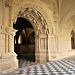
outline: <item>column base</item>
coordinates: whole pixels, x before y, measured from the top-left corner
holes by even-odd
[[[36,62],[37,63],[44,63],[48,62],[47,57],[47,53],[37,53],[36,56],[36,60],[35,58]]]
[[[8,56],[6,55],[2,56],[1,60],[0,58],[1,63],[0,64],[2,72],[4,72],[16,69],[18,68],[18,60],[16,58],[16,54],[14,52],[14,55],[11,55],[9,52]]]

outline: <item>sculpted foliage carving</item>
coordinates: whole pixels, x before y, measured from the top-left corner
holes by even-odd
[[[29,20],[33,25],[34,29],[35,29],[39,32],[38,33],[42,34],[40,33],[48,34],[49,31],[47,25],[46,21],[43,16],[40,12],[29,7],[28,7],[23,10],[18,12],[17,17],[23,17]]]

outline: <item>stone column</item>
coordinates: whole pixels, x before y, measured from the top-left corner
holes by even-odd
[[[9,13],[10,11],[9,16],[9,27],[13,27],[13,18],[11,18],[15,15],[13,15],[14,11],[13,13],[13,7],[11,7],[13,6],[9,7]]]
[[[12,2],[14,1],[12,0],[10,0],[11,5],[10,6],[9,10],[10,14],[9,13],[10,18],[10,22],[9,26],[13,28],[13,21],[14,17],[13,19],[14,15],[14,6]]]
[[[5,50],[6,48],[5,52],[7,55],[8,51],[8,34],[6,34],[5,37]]]
[[[35,35],[35,62],[38,62],[36,63],[40,62],[39,59],[40,58],[39,55],[39,36],[37,35]]]
[[[48,47],[49,51],[48,49],[49,53],[49,62],[51,60],[55,60],[57,56],[56,55],[57,52],[56,47],[55,37],[56,36],[52,35],[47,36],[49,37],[49,41],[47,42],[49,42]]]
[[[48,33],[48,40],[47,38],[48,42],[48,61],[51,61],[51,54],[50,43],[50,35]]]
[[[40,56],[39,60],[40,58],[40,63],[44,63],[48,61],[47,54],[48,49],[47,48],[47,35],[45,34],[40,34],[39,37],[39,52]]]
[[[12,53],[14,53],[14,35],[12,35]]]
[[[12,36],[11,35],[14,35],[15,32],[15,30],[13,29],[13,21],[12,24],[11,24],[11,21],[10,20],[11,20],[11,13],[12,12],[11,9],[9,9],[10,8],[10,4],[9,3],[8,4],[6,4],[6,1],[10,1],[10,0],[2,0],[2,9],[1,9],[2,11],[1,12],[3,16],[2,16],[2,26],[1,26],[1,30],[0,30],[0,66],[2,71],[10,70],[10,69],[12,70],[18,68],[18,61],[16,57],[16,53],[14,52],[14,36],[13,36],[13,40],[11,40],[12,39]],[[13,45],[12,45],[12,41],[13,41]],[[12,1],[12,0],[11,0]],[[10,11],[11,11],[11,12]],[[10,14],[9,14],[10,13]],[[11,25],[12,25],[12,26]],[[13,49],[12,49],[13,48]],[[13,52],[12,52],[13,51]]]
[[[3,16],[3,2],[4,1],[0,0],[0,28],[2,25],[3,20],[2,22]]]
[[[8,45],[9,49],[8,47],[8,52],[11,52],[12,48],[11,49],[12,45],[11,43],[12,43],[11,35],[8,35]]]
[[[1,43],[0,44],[1,47],[0,48],[1,51],[0,52],[2,51],[0,58],[1,58],[0,61],[1,61],[0,66],[1,64],[2,71],[8,70],[13,69],[11,70],[18,68],[18,61],[16,57],[17,56],[15,52],[14,51],[14,34],[15,32],[13,28],[9,27],[6,27],[1,30],[2,33],[0,35],[0,42],[3,42]],[[4,33],[3,31],[4,29]],[[5,50],[5,54],[4,52]],[[10,64],[11,64],[11,65],[10,66]]]

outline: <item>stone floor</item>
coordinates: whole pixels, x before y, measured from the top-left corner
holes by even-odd
[[[32,66],[23,67],[16,70],[12,72],[7,74],[2,74],[5,75],[75,75],[75,56],[71,56],[73,57],[64,58],[66,59],[58,60],[54,61],[43,64],[37,64],[36,66],[36,64]]]
[[[19,62],[19,68],[30,66],[35,65],[37,65],[37,63],[33,62],[35,61],[28,58],[29,60],[24,59],[24,57],[22,58],[17,59],[19,60],[18,64]]]

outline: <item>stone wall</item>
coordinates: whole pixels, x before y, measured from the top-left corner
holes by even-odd
[[[67,0],[61,3],[62,6],[63,4],[63,8],[61,5],[59,9],[59,7],[58,3],[54,0],[47,0],[47,2],[46,2],[43,0],[0,0],[0,43],[0,62],[2,63],[0,63],[2,70],[3,71],[11,69],[18,68],[18,60],[16,59],[16,55],[14,51],[14,37],[16,30],[13,29],[13,21],[15,24],[16,19],[19,17],[23,17],[29,20],[32,24],[34,28],[35,32],[35,54],[36,62],[43,63],[47,62],[48,61],[59,59],[61,59],[65,57],[71,56],[73,53],[74,51],[74,49],[72,53],[71,44],[71,31],[74,30],[75,32],[75,22],[72,22],[74,21],[70,19],[74,14],[75,16],[75,10],[71,11],[67,11],[69,6],[71,7],[75,2],[73,2],[75,0],[72,0],[72,2],[71,6],[70,3],[71,3],[70,0]],[[69,3],[69,4],[65,5],[68,1]],[[23,15],[23,13],[25,10],[26,12]],[[31,13],[32,11],[36,13]],[[28,8],[28,11],[25,9]],[[66,6],[67,10],[65,8]],[[40,17],[40,21],[39,19]]]

